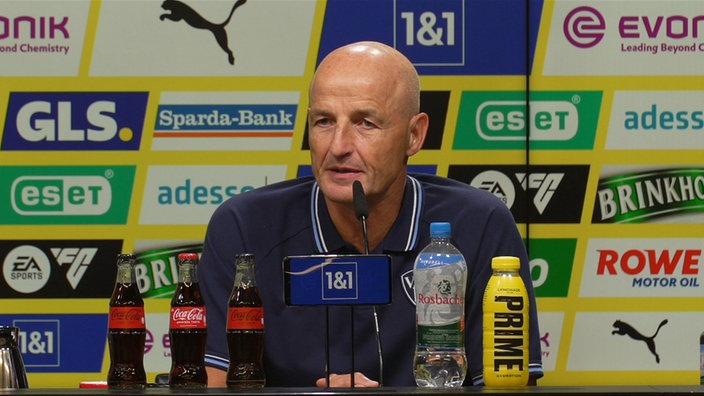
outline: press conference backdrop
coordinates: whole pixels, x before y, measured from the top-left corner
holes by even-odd
[[[319,60],[333,48],[356,40],[381,40],[408,55],[421,75],[423,108],[433,120],[424,150],[411,159],[411,170],[448,176],[494,193],[510,207],[527,242],[539,312],[545,376],[540,385],[623,384],[695,384],[699,379],[699,334],[704,330],[702,256],[704,231],[704,1],[377,0],[247,0],[174,1],[2,0],[0,4],[0,259],[0,323],[21,327],[20,345],[32,387],[74,387],[82,380],[104,380],[108,362],[106,339],[108,300],[115,278],[115,255],[119,252],[137,252],[139,287],[145,298],[148,333],[146,363],[150,376],[169,370],[168,305],[176,280],[175,255],[183,251],[200,251],[209,215],[224,199],[264,185],[310,173],[306,131],[307,85]],[[196,21],[207,21],[208,29],[193,28]],[[228,37],[220,46],[214,35]]]

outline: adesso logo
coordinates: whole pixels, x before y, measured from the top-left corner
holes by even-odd
[[[0,224],[124,224],[127,216],[134,178],[134,166],[95,167],[85,167],[60,166],[56,167],[0,167],[0,199],[8,204],[0,206]]]
[[[83,92],[61,93],[14,92],[10,94],[1,150],[138,150],[140,145],[148,96],[148,92]]]

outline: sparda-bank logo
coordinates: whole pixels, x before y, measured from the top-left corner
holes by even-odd
[[[148,92],[11,92],[9,99],[2,143],[2,151],[49,151],[74,150],[78,151],[99,150],[139,150],[144,122],[148,96]]]

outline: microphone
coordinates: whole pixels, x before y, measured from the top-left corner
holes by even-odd
[[[356,217],[361,221],[364,246],[364,254],[369,255],[369,246],[366,220],[369,214],[366,196],[362,184],[358,179],[353,182],[353,200]],[[377,313],[376,306],[373,306],[373,313],[378,356],[379,360],[379,385],[383,388],[383,356],[381,343],[379,323]],[[354,387],[354,374],[351,375],[352,387]]]
[[[369,254],[368,237],[366,220],[368,216],[368,209],[366,197],[363,187],[360,181],[356,180],[353,183],[353,200],[356,217],[361,221],[364,245],[364,254]]]

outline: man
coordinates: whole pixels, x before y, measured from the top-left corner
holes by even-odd
[[[382,253],[392,256],[392,304],[377,307],[383,354],[384,386],[415,386],[412,367],[415,344],[415,309],[409,289],[414,259],[429,241],[429,222],[451,221],[454,240],[468,264],[466,345],[469,363],[466,384],[481,384],[481,302],[486,283],[491,274],[490,261],[493,256],[512,255],[521,258],[521,272],[531,297],[531,367],[534,379],[542,375],[537,317],[525,248],[508,208],[491,194],[452,180],[430,175],[407,175],[407,160],[421,149],[429,123],[427,114],[419,112],[419,77],[409,60],[393,48],[374,42],[359,42],[334,50],[320,64],[311,83],[309,94],[309,143],[314,176],[281,182],[233,197],[216,210],[209,224],[199,270],[200,283],[207,304],[209,328],[206,355],[211,386],[224,386],[227,361],[225,334],[226,302],[233,283],[235,253],[255,253],[255,272],[265,312],[265,365],[267,386],[325,386],[325,338],[330,337],[330,373],[330,386],[350,386],[350,307],[330,307],[330,333],[326,334],[325,307],[288,307],[284,305],[282,263],[284,256],[329,253],[364,253],[362,230],[352,202],[352,184],[356,179],[362,183],[368,201],[368,240],[371,253]],[[372,307],[354,307],[355,351],[355,386],[379,386],[380,371]]]

